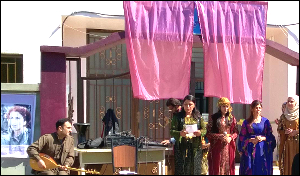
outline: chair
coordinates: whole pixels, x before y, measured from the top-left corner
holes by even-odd
[[[124,173],[124,171],[121,170],[117,170],[116,172],[116,168],[122,168],[127,167],[129,170],[130,172],[130,167],[134,167],[135,168],[135,172],[133,172],[127,173],[128,174],[137,174],[137,164],[138,156],[137,158],[138,152],[137,153],[138,149],[137,143],[138,143],[136,139],[131,141],[130,143],[128,142],[125,143],[123,142],[119,139],[111,139],[112,160],[113,173],[116,174],[120,174]],[[126,170],[125,173],[126,175],[126,173]]]

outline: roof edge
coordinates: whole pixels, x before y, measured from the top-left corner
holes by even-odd
[[[50,52],[63,53],[68,57],[87,57],[92,55],[96,53],[109,48],[113,46],[121,43],[125,43],[125,31],[120,31],[122,32],[117,32],[113,33],[107,37],[91,44],[86,44],[88,45],[78,47],[54,46],[40,46],[40,51],[43,52]],[[292,50],[287,47],[280,44],[276,42],[266,39],[266,53],[271,55],[293,66],[299,66],[299,53],[296,52]],[[199,46],[203,46],[202,38],[201,35],[194,35],[193,37],[193,41],[194,45]]]

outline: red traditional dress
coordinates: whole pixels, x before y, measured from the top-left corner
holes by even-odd
[[[206,136],[210,143],[210,149],[208,155],[209,175],[235,175],[235,153],[236,147],[235,142],[238,135],[238,130],[236,121],[235,117],[231,115],[229,116],[223,117],[220,111],[209,117],[207,128],[207,132]],[[224,135],[230,136],[233,139],[227,144],[223,139]]]

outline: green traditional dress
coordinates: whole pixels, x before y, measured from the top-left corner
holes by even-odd
[[[208,156],[209,147],[203,149],[202,147],[202,153],[201,168],[201,175],[207,175],[208,171],[208,160],[207,156]],[[207,144],[208,142],[207,138],[205,136],[203,140],[202,138],[202,144],[205,143]]]
[[[201,175],[201,170],[202,150],[202,146],[201,142],[203,137],[205,136],[206,132],[204,121],[200,116],[196,118],[190,117],[185,117],[185,112],[182,112],[175,115],[172,120],[170,134],[176,140],[174,148],[175,166],[175,175]],[[201,131],[201,136],[189,138],[190,137],[184,137],[180,136],[180,132],[184,129],[185,125],[191,125],[193,124],[197,124],[197,128]]]

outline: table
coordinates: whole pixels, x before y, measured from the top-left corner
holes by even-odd
[[[112,163],[112,157],[111,148],[95,149],[79,149],[75,147],[75,152],[76,154],[76,151],[79,156],[79,160],[80,166],[81,169],[85,169],[85,165],[88,164],[105,164]],[[157,162],[158,162],[158,171],[159,175],[165,175],[165,151],[168,150],[173,150],[173,148],[157,147],[148,146],[148,148],[146,148],[138,149],[138,163]],[[81,175],[85,175],[85,172],[81,172]]]

